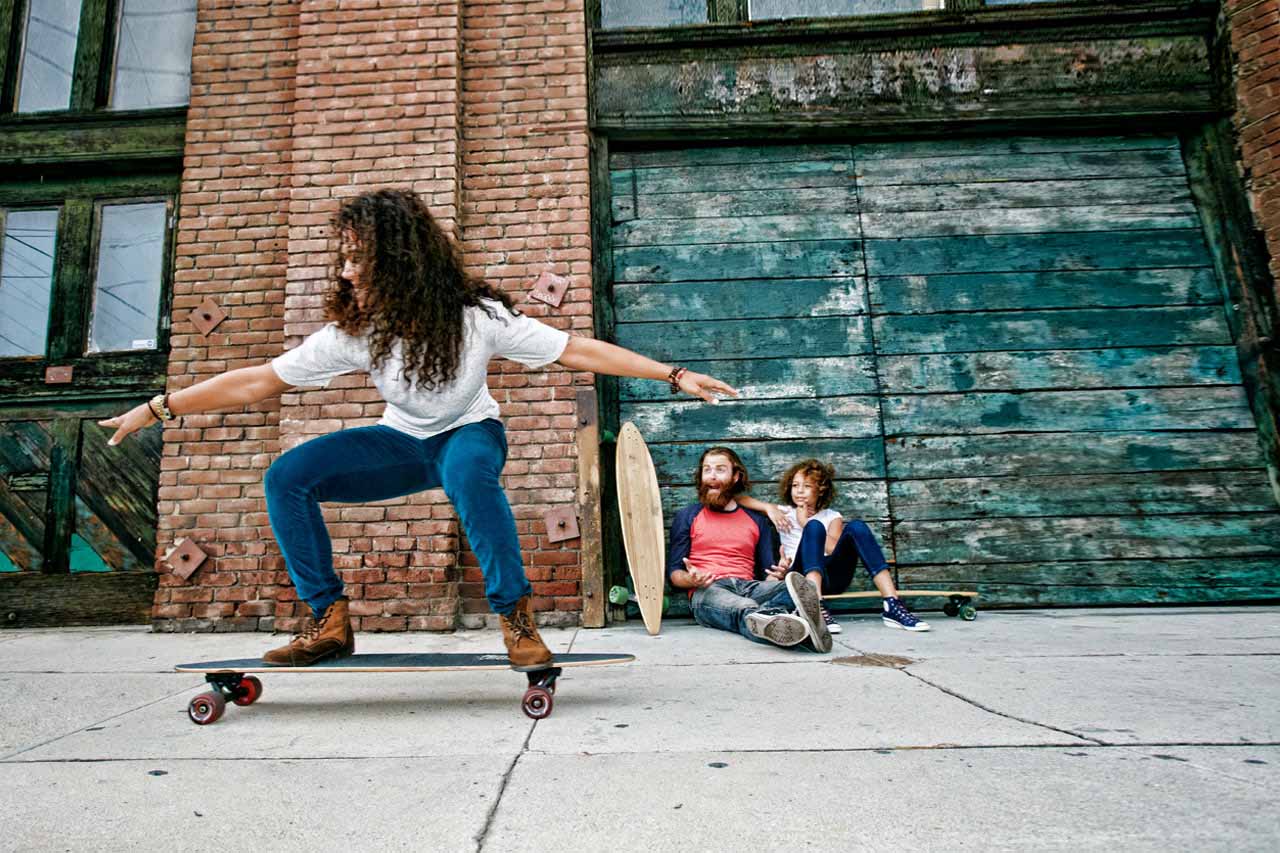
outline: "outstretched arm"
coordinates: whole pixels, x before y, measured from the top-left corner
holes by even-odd
[[[616,345],[594,339],[572,336],[558,362],[571,369],[618,376],[624,376],[660,380],[667,380],[673,366],[663,364]],[[712,403],[718,402],[717,394],[736,397],[740,394],[726,383],[712,377],[691,371],[686,371],[679,380],[679,386],[682,391]]]
[[[268,362],[260,365],[228,371],[168,395],[169,409],[176,415],[194,414],[242,407],[276,396],[293,387],[280,379]],[[155,422],[156,418],[146,403],[140,405],[116,417],[100,421],[98,425],[116,429],[108,443],[115,446],[128,435]]]

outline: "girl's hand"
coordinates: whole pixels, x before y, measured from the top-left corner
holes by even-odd
[[[767,504],[765,511],[770,521],[779,532],[788,532],[794,527],[788,516],[784,507],[776,504]]]
[[[127,435],[158,421],[146,403],[137,406],[118,416],[97,422],[99,426],[115,429],[115,432],[107,442],[109,446],[118,445]]]
[[[726,383],[707,375],[687,370],[679,379],[679,386],[682,391],[710,403],[715,404],[719,402],[719,398],[715,395],[738,397],[740,393]]]

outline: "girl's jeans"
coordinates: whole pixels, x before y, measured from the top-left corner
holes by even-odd
[[[816,571],[822,573],[822,594],[840,594],[849,588],[860,559],[869,576],[873,578],[880,572],[889,569],[883,552],[867,524],[859,519],[847,522],[835,547],[829,555],[824,554],[827,531],[821,521],[811,520],[805,526],[791,569],[808,573]]]
[[[523,568],[514,517],[498,479],[508,452],[502,423],[489,418],[422,440],[382,425],[343,430],[314,439],[283,454],[267,470],[264,485],[270,522],[298,594],[318,614],[343,595],[343,584],[333,568],[331,543],[320,508],[322,502],[361,503],[382,500],[442,487],[458,514],[462,527],[484,573],[486,595],[495,613],[510,613],[518,599],[532,591]]]

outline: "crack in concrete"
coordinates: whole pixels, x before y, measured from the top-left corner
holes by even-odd
[[[502,778],[495,798],[487,814],[480,830],[472,839],[476,842],[475,853],[482,853],[487,836],[491,828],[509,781],[519,761],[529,750],[529,744],[538,722],[534,720],[524,741],[521,748],[513,758]]]

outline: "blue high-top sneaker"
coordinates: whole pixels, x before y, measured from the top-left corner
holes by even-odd
[[[906,608],[898,597],[888,597],[883,599],[882,622],[887,626],[899,628],[909,631],[918,632],[923,632],[931,630],[929,624],[919,619]]]

